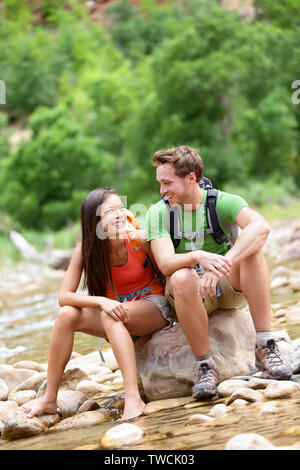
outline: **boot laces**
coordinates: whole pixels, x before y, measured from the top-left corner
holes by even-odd
[[[277,345],[277,343],[283,340],[283,338],[279,338],[276,340],[272,339],[267,341],[267,345],[264,348],[268,357],[269,360],[272,365],[280,365],[282,362],[282,358],[281,354]]]
[[[197,372],[197,381],[205,381],[214,382],[214,368],[210,366],[206,363],[202,363],[204,364],[200,364],[200,365]]]

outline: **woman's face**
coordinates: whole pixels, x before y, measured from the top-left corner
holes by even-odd
[[[126,229],[126,222],[127,216],[126,209],[123,204],[119,196],[115,194],[109,196],[102,202],[100,211],[101,221],[103,228],[108,234],[110,238],[118,238],[120,234],[124,233]]]

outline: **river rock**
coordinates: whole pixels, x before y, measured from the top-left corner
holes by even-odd
[[[95,410],[83,412],[67,418],[63,420],[49,429],[48,432],[65,431],[72,429],[79,429],[96,425],[110,420],[111,418],[109,413],[99,409]]]
[[[96,374],[95,375],[91,374],[90,377],[92,380],[98,383],[102,383],[106,381],[107,380],[114,379],[115,377],[114,373],[109,368],[105,367],[101,367],[99,372]]]
[[[8,392],[9,392],[30,377],[37,374],[38,372],[32,370],[24,369],[17,369],[12,366],[8,365],[0,365],[0,378],[2,378],[5,382],[8,388]]]
[[[78,410],[81,405],[87,400],[87,396],[81,392],[77,391],[67,390],[59,390],[57,398],[57,405],[61,412],[63,417],[68,417],[74,415]]]
[[[84,413],[82,412],[92,411],[100,408],[100,406],[95,400],[89,399],[88,399],[80,406],[77,412],[77,414]]]
[[[5,402],[6,407],[0,405],[0,419],[3,424],[1,435],[2,438],[7,440],[30,436],[40,433],[44,429],[43,425],[34,418],[32,419],[28,419],[23,411],[14,401],[12,406],[11,402]]]
[[[218,385],[218,394],[222,397],[226,397],[231,395],[237,390],[242,387],[248,387],[248,381],[237,379],[229,379],[222,382]]]
[[[256,378],[252,378],[248,381],[247,386],[248,387],[254,390],[266,389],[269,384],[275,380],[269,379],[262,379]]]
[[[293,372],[293,374],[298,374],[300,371],[300,351],[294,351],[286,356],[286,358],[290,364],[292,368]]]
[[[285,316],[286,321],[289,323],[299,323],[300,321],[300,306],[298,307],[292,308],[289,310],[287,312]]]
[[[104,360],[104,365],[112,370],[113,371],[115,371],[120,368],[116,360],[113,352],[111,348],[103,352]]]
[[[74,367],[67,369],[63,374],[63,375],[59,385],[59,390],[67,390],[71,391],[71,390],[75,391],[77,387],[78,384],[84,379],[88,378],[85,371],[80,368],[76,367]],[[44,395],[46,391],[47,385],[47,380],[44,380],[39,389],[38,392],[37,396],[38,398]]]
[[[10,401],[11,400],[14,401],[20,406],[26,403],[31,400],[35,399],[36,395],[36,392],[32,390],[22,390],[18,391],[13,391],[10,393],[8,397]]]
[[[250,388],[243,387],[238,389],[227,399],[226,404],[226,405],[230,405],[234,400],[239,399],[243,399],[249,402],[251,402],[260,401],[263,397],[263,395],[259,392],[255,390],[250,389]]]
[[[12,390],[12,392],[16,392],[24,390],[32,390],[36,392],[38,392],[38,391],[45,380],[47,376],[47,372],[41,372],[35,374],[19,384],[19,385]]]
[[[214,419],[214,417],[213,417],[198,413],[192,415],[187,419],[186,424],[199,423],[203,423],[212,422]]]
[[[295,382],[282,380],[283,381],[274,381],[268,385],[265,391],[265,397],[269,399],[278,398],[285,398],[289,397],[295,393],[300,392],[300,385],[296,383]]]
[[[274,448],[273,444],[267,440],[267,439],[260,435],[255,433],[243,433],[245,434],[240,434],[233,437],[228,441],[225,447],[225,450],[273,450]]]
[[[23,360],[24,361],[19,361],[12,366],[15,368],[19,368],[33,370],[37,372],[46,372],[47,370],[47,365],[41,364],[35,361]]]
[[[299,337],[293,340],[293,346],[295,351],[300,351],[300,337]]]
[[[228,409],[226,405],[222,403],[221,403],[214,405],[209,412],[209,416],[216,418],[222,417],[227,415]]]
[[[277,404],[273,403],[269,402],[271,403],[264,403],[259,414],[259,417],[262,417],[267,416],[271,414],[277,414],[279,410]]]
[[[66,367],[66,371],[71,368],[77,367],[81,369],[88,375],[94,375],[100,373],[103,369],[103,367],[110,369],[110,371],[118,370],[119,366],[114,356],[112,349],[102,352],[105,359],[104,363],[102,362],[98,351],[95,351],[89,354],[83,356],[77,357],[69,361]]]
[[[80,406],[88,399],[86,395],[78,391],[68,390],[59,390],[57,396],[57,405],[60,410],[63,417],[68,417],[76,414]],[[27,403],[30,404],[30,402]]]
[[[0,379],[0,401],[2,401],[7,400],[8,394],[8,388],[5,381],[1,378]]]
[[[233,408],[241,408],[247,405],[248,405],[249,402],[243,399],[237,399],[235,401],[234,399],[234,403],[233,401],[231,405]]]
[[[149,403],[147,403],[142,414],[147,415],[166,409],[171,409],[177,407],[182,406],[193,401],[196,401],[190,396],[188,397],[182,397],[153,401]]]
[[[103,449],[116,449],[122,446],[131,444],[136,443],[142,439],[144,432],[141,428],[133,424],[128,423],[124,423],[116,426],[108,430],[102,438],[100,442]]]
[[[286,244],[279,255],[279,262],[294,260],[299,259],[300,257],[300,239],[296,239]]]
[[[77,387],[79,383],[83,380],[88,378],[87,371],[79,367],[72,367],[74,368],[69,368],[65,370],[63,374],[62,379],[59,386],[60,390],[76,390]]]
[[[99,392],[106,392],[112,390],[109,386],[95,382],[91,380],[83,380],[77,385],[76,390],[81,392],[87,395],[93,395]]]
[[[150,337],[139,338],[135,343],[138,369],[146,396],[150,400],[189,395],[194,381],[196,365],[196,361],[180,324],[175,324],[171,329],[157,331]],[[254,351],[256,335],[252,319],[250,313],[246,311],[230,310],[225,312],[217,311],[209,315],[209,336],[211,353],[219,370],[221,381],[236,375],[250,375],[256,370],[255,365]]]

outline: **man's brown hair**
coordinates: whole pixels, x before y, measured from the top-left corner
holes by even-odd
[[[152,160],[153,165],[156,166],[163,164],[168,163],[172,164],[175,170],[175,174],[180,177],[184,177],[193,171],[196,175],[196,179],[198,183],[203,177],[204,167],[203,162],[197,150],[193,148],[186,146],[180,146],[164,150],[160,150],[155,153]]]

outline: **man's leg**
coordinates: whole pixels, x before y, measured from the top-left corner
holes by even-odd
[[[198,294],[198,285],[199,279],[197,273],[192,269],[185,268],[179,270],[172,274],[168,281],[168,290],[174,299],[176,307],[176,314],[186,336],[190,346],[196,358],[200,357],[209,353],[208,330],[208,319],[206,311],[201,298]]]
[[[196,383],[193,388],[193,396],[196,398],[208,398],[214,396],[217,392],[217,386],[219,382],[219,376],[210,353],[208,334],[208,317],[202,299],[198,294],[198,287],[199,279],[197,273],[192,269],[185,268],[177,271],[169,278],[167,286],[169,291],[175,302],[176,314],[186,336],[192,351],[197,359],[198,366]]]
[[[265,368],[268,372],[271,378],[286,379],[292,375],[292,369],[282,356],[272,336],[271,327],[271,307],[268,268],[262,251],[259,251],[245,258],[237,265],[233,265],[229,278],[230,285],[237,290],[242,291],[247,300],[257,334],[256,343],[256,354],[257,366],[260,368]]]
[[[269,274],[265,259],[262,252],[260,251],[246,258],[245,258],[237,265],[233,265],[231,272],[228,278],[230,283],[233,288],[239,291],[242,291],[248,302],[254,325],[257,330],[271,330],[271,307],[269,281]]]

